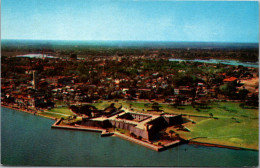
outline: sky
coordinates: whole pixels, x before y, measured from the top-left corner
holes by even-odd
[[[145,41],[183,41],[192,42],[196,41],[203,42],[259,42],[259,6],[257,1],[195,1],[133,0],[34,0],[1,0],[1,39],[27,39],[50,40],[122,40]]]

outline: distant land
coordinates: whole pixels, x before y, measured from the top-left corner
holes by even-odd
[[[65,40],[24,40],[20,39],[16,40],[12,39],[1,39],[2,47],[11,46],[17,46],[17,45],[22,47],[31,46],[36,46],[41,45],[44,47],[53,46],[72,46],[97,47],[105,47],[128,48],[150,48],[173,49],[179,49],[184,48],[195,49],[247,49],[258,48],[260,44],[256,43],[243,43],[221,42],[188,42],[166,41],[102,41],[94,40],[96,41],[71,40],[73,41]]]

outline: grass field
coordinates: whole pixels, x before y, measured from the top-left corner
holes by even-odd
[[[195,141],[212,143],[233,146],[243,147],[245,148],[258,149],[258,119],[243,118],[233,119],[228,117],[226,118],[221,118],[217,120],[209,118],[210,119],[199,119],[199,120],[195,117],[191,117],[197,124],[188,123],[183,125],[191,130],[191,132],[176,131],[182,138],[189,139],[199,137],[206,137],[204,138],[199,138]]]
[[[254,149],[258,149],[258,129],[259,125],[258,120],[258,109],[244,109],[239,107],[239,103],[231,102],[216,102],[209,104],[207,109],[201,109],[197,110],[191,106],[182,106],[175,108],[169,104],[159,104],[163,107],[160,108],[165,112],[175,114],[193,115],[196,117],[190,116],[184,116],[196,122],[196,124],[192,124],[191,122],[185,123],[184,126],[191,130],[191,132],[181,131],[177,131],[177,129],[171,128],[183,138],[188,139],[199,137],[205,137],[201,138],[195,139],[196,141],[203,142],[225,145],[241,147]],[[120,106],[121,104],[125,107],[129,108],[131,103],[132,110],[138,112],[143,112],[148,113],[147,109],[151,110],[152,102],[137,102],[119,101],[115,102],[116,106]],[[94,104],[97,108],[101,107],[105,107],[109,106],[112,102],[103,101],[102,103],[98,103]],[[211,112],[215,118],[216,117],[219,119],[207,118],[203,118],[203,116],[208,117]],[[159,114],[161,112],[153,112]]]
[[[239,107],[239,103],[225,102],[215,103],[211,105],[211,109],[203,110],[199,112],[190,106],[185,107],[185,109],[181,110],[175,110],[173,109],[175,113],[189,114],[193,115],[202,116],[210,116],[207,114],[212,113],[214,117],[216,117],[219,119],[196,117],[187,117],[196,122],[196,124],[193,124],[190,122],[183,125],[188,128],[192,131],[191,132],[179,131],[175,130],[179,135],[185,139],[189,139],[199,137],[206,137],[196,139],[196,141],[203,142],[225,145],[241,147],[254,149],[258,149],[258,130],[259,126],[258,119],[258,109],[243,109]]]
[[[69,115],[71,115],[75,114],[71,112],[68,107],[62,107],[58,108],[54,108],[50,110],[47,111],[61,114]]]
[[[52,117],[56,118],[67,117],[73,115],[73,114],[69,109],[68,107],[60,107],[56,108],[53,108],[53,109],[42,112],[40,114],[45,116],[48,117]]]

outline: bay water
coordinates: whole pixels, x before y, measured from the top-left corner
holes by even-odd
[[[52,129],[51,126],[55,121],[48,119],[18,111],[2,107],[1,110],[1,162],[3,165],[16,166],[179,166],[215,166],[219,166],[223,167],[228,166],[236,167],[243,166],[258,166],[258,151],[240,150],[236,150],[221,148],[209,147],[185,144],[162,152],[157,152],[134,143],[115,137],[100,137],[100,133],[68,130]]]

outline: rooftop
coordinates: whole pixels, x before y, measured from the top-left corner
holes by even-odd
[[[231,78],[227,78],[222,81],[226,82],[231,82],[237,80],[239,78],[233,77],[229,77]]]

